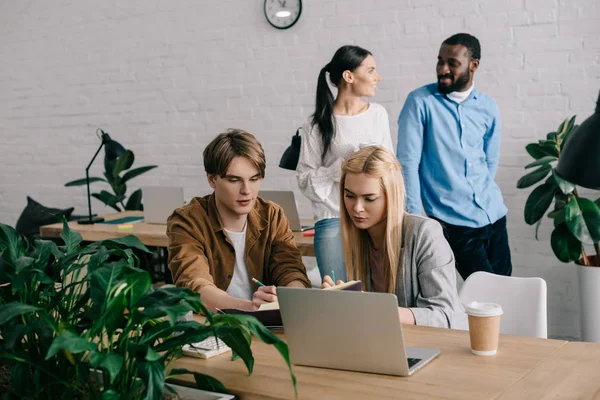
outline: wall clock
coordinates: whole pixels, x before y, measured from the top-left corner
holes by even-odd
[[[269,24],[278,29],[287,29],[293,26],[297,22],[300,17],[302,9],[302,0],[265,0],[264,5],[264,13]]]

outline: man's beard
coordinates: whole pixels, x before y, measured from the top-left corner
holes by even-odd
[[[467,69],[463,74],[459,75],[458,79],[454,82],[448,86],[442,85],[440,81],[441,78],[448,77],[452,80],[452,76],[450,74],[442,75],[438,75],[438,89],[440,93],[444,94],[448,94],[455,91],[460,91],[465,88],[468,84],[470,79],[470,74]]]

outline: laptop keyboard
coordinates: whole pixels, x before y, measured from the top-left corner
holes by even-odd
[[[419,362],[421,361],[421,359],[415,358],[407,358],[408,365],[409,369],[415,365]]]

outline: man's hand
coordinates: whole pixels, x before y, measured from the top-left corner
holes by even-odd
[[[344,284],[344,281],[340,280],[338,280],[334,283],[332,279],[329,275],[325,275],[322,285],[321,284],[321,289],[323,289],[331,287],[338,285]]]
[[[276,288],[275,286],[261,286],[254,292],[252,300],[252,309],[257,310],[261,304],[274,302],[277,301]]]

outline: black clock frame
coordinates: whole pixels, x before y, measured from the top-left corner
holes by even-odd
[[[302,13],[302,0],[298,0],[299,2],[299,9],[298,14],[295,19],[289,26],[283,27],[277,26],[272,23],[267,14],[266,8],[267,8],[267,0],[264,1],[263,10],[265,18],[270,25],[275,28],[281,30],[289,29],[297,23]]]

